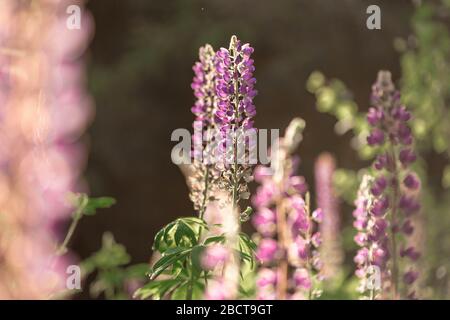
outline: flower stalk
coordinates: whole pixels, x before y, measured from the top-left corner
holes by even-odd
[[[366,264],[374,265],[381,269],[382,278],[380,292],[380,297],[387,297],[389,293],[392,299],[415,298],[416,294],[412,287],[418,276],[411,263],[416,261],[421,254],[412,246],[410,237],[414,230],[411,217],[420,211],[420,204],[418,200],[420,185],[419,177],[409,168],[416,158],[412,148],[414,141],[408,122],[412,116],[400,100],[400,94],[395,88],[389,71],[380,71],[376,82],[372,88],[371,106],[367,116],[367,120],[372,129],[367,139],[368,144],[378,149],[378,155],[373,165],[375,171],[373,180],[370,187],[370,194],[359,200],[366,205],[371,204],[365,210],[357,207],[355,226],[360,231],[354,239],[362,248],[354,259],[359,266]],[[367,276],[367,270],[358,269],[356,274],[363,278]]]

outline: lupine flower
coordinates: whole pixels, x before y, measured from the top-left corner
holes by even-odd
[[[231,128],[235,129],[243,127],[246,129],[253,128],[253,123],[252,119],[256,114],[256,110],[252,100],[258,92],[253,88],[256,80],[253,76],[254,68],[251,56],[254,50],[249,44],[242,44],[234,35],[231,39],[229,49],[222,48],[217,52],[216,57],[217,80],[216,85],[216,93],[219,98],[218,109],[216,112],[216,122],[219,124],[222,131]]]
[[[220,278],[209,282],[205,294],[205,299],[208,300],[227,300],[231,299],[226,281]]]
[[[273,261],[275,257],[277,252],[278,246],[277,242],[275,240],[268,238],[261,240],[256,253],[256,257],[262,262],[265,263]]]
[[[343,259],[343,252],[341,240],[340,220],[339,204],[333,186],[333,177],[336,166],[334,157],[328,153],[323,153],[318,158],[315,164],[315,174],[317,205],[320,209],[313,212],[313,219],[320,223],[320,230],[323,242],[321,246],[321,255],[323,259],[323,274],[325,278],[331,278],[335,276],[340,269]]]
[[[66,26],[65,8],[69,5],[69,1],[51,2],[36,2],[31,5],[15,1],[0,1],[0,9],[2,20],[0,27],[0,124],[0,191],[0,228],[6,232],[0,232],[0,298],[32,299],[49,297],[64,289],[68,260],[67,255],[60,259],[55,259],[55,250],[59,236],[56,232],[56,223],[69,217],[71,209],[66,200],[68,194],[80,188],[78,180],[83,158],[83,146],[75,142],[83,132],[91,114],[90,99],[84,88],[84,70],[80,57],[87,45],[92,28],[92,22],[87,12],[82,12],[81,29],[69,30]]]
[[[261,288],[264,287],[269,286],[273,287],[276,285],[277,279],[277,275],[275,271],[269,268],[264,268],[259,271],[257,281],[257,286]]]
[[[377,298],[382,288],[377,286],[373,283],[374,277],[381,277],[385,278],[389,272],[387,269],[387,260],[389,253],[387,246],[388,237],[386,228],[387,224],[385,216],[375,216],[372,209],[378,198],[371,192],[374,182],[374,178],[368,175],[364,175],[355,203],[356,207],[353,213],[355,220],[354,225],[358,232],[355,237],[355,241],[360,248],[355,256],[354,261],[357,267],[356,274],[360,279],[359,291],[363,294],[372,299]],[[374,270],[379,270],[378,274],[374,274]],[[381,225],[385,227],[378,228]]]
[[[191,110],[196,116],[196,121],[200,121],[205,122],[205,126],[213,122],[216,105],[215,85],[216,73],[214,63],[215,52],[209,44],[207,44],[199,49],[199,62],[196,62],[193,69],[195,75],[191,86],[194,91],[194,94],[197,99]]]
[[[389,279],[384,276],[382,290],[385,297],[389,291],[394,299],[410,297],[413,290],[410,287],[417,278],[417,274],[407,259],[411,258],[418,258],[419,254],[412,246],[408,245],[410,236],[414,229],[411,222],[411,216],[417,213],[420,209],[420,204],[417,197],[420,185],[417,175],[411,171],[410,166],[416,159],[413,149],[413,139],[412,132],[408,124],[411,115],[405,106],[401,104],[400,93],[396,90],[391,78],[391,74],[386,71],[379,71],[377,82],[373,85],[371,101],[373,106],[369,110],[367,119],[372,128],[371,132],[367,140],[370,145],[378,145],[379,153],[374,162],[374,168],[376,172],[375,180],[370,183],[370,196],[365,194],[357,205],[355,226],[366,231],[365,249],[369,246],[369,259],[371,263],[381,268],[384,274],[389,274]],[[361,243],[362,238],[358,235],[357,242]],[[404,281],[404,286],[400,282],[402,277]]]
[[[293,277],[294,280],[296,285],[297,286],[303,289],[308,290],[311,288],[312,284],[308,270],[304,268],[299,268],[295,270]]]
[[[289,126],[278,150],[271,150],[272,170],[267,167],[259,166],[255,169],[255,178],[260,184],[252,201],[256,209],[256,214],[253,219],[253,223],[261,237],[256,254],[264,266],[259,270],[257,278],[257,299],[295,299],[312,298],[317,295],[313,284],[319,279],[317,269],[322,265],[316,251],[321,241],[320,233],[313,233],[315,224],[322,219],[322,213],[319,209],[311,214],[309,206],[309,199],[305,200],[304,195],[307,189],[304,178],[295,175],[298,163],[292,154],[302,139],[302,133],[305,123],[300,119],[294,119]]]
[[[205,269],[209,269],[209,270],[213,269],[219,265],[223,265],[226,261],[227,260],[230,253],[229,252],[223,245],[218,244],[207,247],[205,250],[205,252],[202,257],[202,267]]]
[[[237,295],[237,283],[239,276],[239,260],[234,253],[240,226],[239,200],[248,198],[249,194],[247,183],[252,180],[251,173],[252,165],[249,154],[256,148],[254,139],[246,135],[248,131],[254,132],[252,118],[256,113],[253,99],[256,93],[253,87],[256,81],[253,77],[253,60],[249,58],[254,49],[247,44],[242,45],[235,35],[231,39],[229,49],[222,48],[216,53],[213,66],[209,56],[194,67],[196,74],[193,86],[194,90],[201,88],[203,84],[207,83],[207,88],[201,91],[199,95],[203,97],[203,92],[207,92],[212,97],[207,102],[209,107],[205,108],[205,102],[197,103],[193,110],[197,117],[204,118],[207,112],[208,123],[219,133],[214,134],[214,148],[217,143],[219,147],[210,149],[214,152],[215,170],[221,174],[213,184],[219,187],[223,201],[219,200],[223,218],[222,233],[226,235],[225,245],[231,254],[225,262],[221,275],[216,275],[215,284],[206,288],[205,298],[216,298],[231,299]],[[211,89],[211,82],[202,80],[209,78],[214,81],[214,93]],[[213,76],[207,77],[205,70],[213,72]],[[262,257],[266,258],[267,251],[261,253]],[[204,52],[211,52],[208,47]],[[207,63],[208,68],[201,68]],[[202,199],[210,199],[204,195]],[[213,112],[215,117],[210,118]],[[222,195],[223,190],[227,196]],[[222,296],[221,292],[227,294]]]
[[[249,195],[247,184],[251,179],[251,169],[250,156],[256,149],[256,135],[252,119],[256,114],[256,110],[252,100],[258,92],[253,88],[256,80],[253,76],[254,68],[251,56],[254,50],[249,44],[243,44],[233,35],[228,49],[222,48],[216,53],[215,66],[217,74],[215,87],[218,100],[215,115],[215,122],[220,133],[219,150],[223,160],[219,163],[219,170],[223,171],[221,182],[222,187],[230,193],[232,202],[236,205],[240,199],[247,199]]]
[[[276,214],[273,210],[263,207],[260,210],[254,214],[252,220],[253,224],[258,232],[262,235],[265,236],[273,236],[276,231]]]
[[[198,211],[201,218],[203,216],[209,201],[213,200],[218,187],[217,183],[219,176],[219,172],[215,169],[214,160],[215,152],[214,145],[214,140],[216,127],[214,116],[217,105],[217,98],[215,92],[216,70],[214,65],[215,53],[212,47],[208,44],[199,49],[199,62],[196,62],[193,68],[195,76],[191,85],[196,101],[191,111],[195,114],[196,118],[193,124],[194,129],[192,154],[193,162],[189,179],[190,191],[190,198],[194,205],[194,209]]]
[[[258,289],[257,296],[257,300],[274,300],[276,297],[276,288],[278,275],[277,277],[277,271],[270,268],[263,268],[259,270],[257,276],[256,285]]]

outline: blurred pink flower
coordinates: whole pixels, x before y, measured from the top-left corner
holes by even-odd
[[[75,4],[83,8],[83,0],[63,1],[39,1],[30,6],[23,2],[13,1],[0,1],[0,102],[0,194],[0,228],[5,231],[0,232],[0,299],[33,299],[49,298],[65,288],[66,266],[73,262],[73,258],[55,256],[58,238],[55,227],[59,221],[69,218],[72,209],[66,202],[67,194],[80,189],[79,177],[83,168],[85,149],[78,141],[93,115],[91,100],[85,90],[84,67],[81,56],[86,49],[93,30],[93,19],[87,11],[81,11],[81,29],[68,29],[66,25],[66,9],[68,5]]]

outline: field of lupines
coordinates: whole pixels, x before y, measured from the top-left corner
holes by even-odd
[[[82,258],[71,245],[81,223],[88,224],[121,201],[108,196],[92,197],[83,174],[90,150],[87,131],[90,124],[102,119],[95,115],[95,100],[89,92],[87,68],[87,55],[94,33],[94,19],[81,0],[0,1],[0,299],[75,299],[81,297],[112,299],[233,300],[255,300],[369,299],[373,300],[450,299],[450,192],[450,20],[450,1],[441,1],[431,4],[416,4],[412,18],[413,37],[394,40],[400,55],[401,75],[383,69],[371,74],[372,83],[363,83],[370,93],[364,105],[358,105],[349,88],[341,80],[329,78],[323,72],[313,71],[304,86],[316,100],[315,111],[336,120],[335,131],[338,136],[352,136],[344,151],[361,158],[361,167],[348,169],[330,150],[314,155],[313,172],[305,172],[302,145],[310,127],[323,125],[304,121],[300,107],[284,129],[258,125],[258,70],[257,48],[240,36],[223,34],[221,46],[205,44],[199,48],[197,61],[193,61],[192,97],[183,111],[191,117],[192,128],[171,127],[172,152],[166,156],[168,167],[183,174],[192,208],[147,237],[148,260],[137,263],[112,233],[98,228],[102,238],[101,248]],[[284,109],[281,101],[273,112]],[[178,95],[174,85],[170,94]]]

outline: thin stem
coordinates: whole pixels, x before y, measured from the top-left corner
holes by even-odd
[[[191,278],[189,282],[188,288],[186,296],[186,300],[192,300],[193,296],[193,279]]]
[[[306,243],[310,244],[311,246],[311,241],[312,225],[310,207],[310,194],[308,191],[305,196],[305,203],[306,215],[308,222],[309,227],[306,233]],[[306,263],[309,276],[311,277],[311,282],[313,281],[312,277],[313,271],[312,269],[310,256],[309,256],[311,252],[309,252],[308,255]],[[313,285],[312,283],[310,289],[309,287],[308,296],[308,300],[312,300],[312,293]]]
[[[234,128],[233,146],[234,150],[233,151],[234,156],[233,175],[233,186],[232,195],[233,211],[237,209],[237,206],[239,201],[238,194],[239,183],[237,175],[238,172],[237,145],[236,129],[238,128],[237,122],[239,117],[239,88],[238,79],[235,79],[234,84],[234,105],[235,109],[234,111],[235,121]],[[236,63],[234,65],[234,75],[238,71]],[[234,49],[234,55],[236,55],[236,51]]]
[[[67,251],[67,246],[71,239],[75,231],[79,221],[81,220],[83,214],[82,213],[83,208],[80,206],[75,212],[73,216],[72,221],[64,240],[57,250],[56,255],[62,255],[66,253]]]
[[[202,203],[201,207],[199,211],[199,215],[200,219],[203,219],[205,211],[206,211],[206,207],[208,195],[209,181],[209,166],[207,165],[205,165],[205,169],[204,178],[205,176],[204,182],[204,186]]]
[[[203,220],[205,211],[206,211],[206,207],[208,194],[209,182],[209,168],[206,164],[205,169],[205,175],[204,173],[205,179],[204,183],[203,198],[201,207],[199,211],[199,218]],[[203,230],[202,226],[199,226],[198,238],[198,242],[200,242]]]
[[[191,262],[191,273],[190,278],[188,284],[188,288],[186,294],[186,300],[192,300],[193,296],[193,289],[194,277],[193,266]]]
[[[276,210],[277,214],[277,231],[279,242],[285,254],[287,251],[288,241],[286,231],[287,231],[286,214],[285,207],[283,203],[278,201]],[[278,280],[276,288],[277,292],[276,292],[278,300],[285,300],[287,292],[288,272],[288,261],[286,256],[278,263]]]
[[[374,292],[374,288],[371,288],[369,294],[369,298],[370,300],[374,300],[374,296],[375,296]]]
[[[391,243],[393,262],[392,271],[392,275],[391,279],[393,287],[393,300],[398,299],[398,271],[397,252],[396,235],[393,229],[396,225],[397,206],[399,189],[398,184],[398,176],[397,159],[392,141],[390,141],[391,146],[390,147],[390,151],[393,163],[393,172],[395,181],[393,193],[392,198],[391,227]]]

